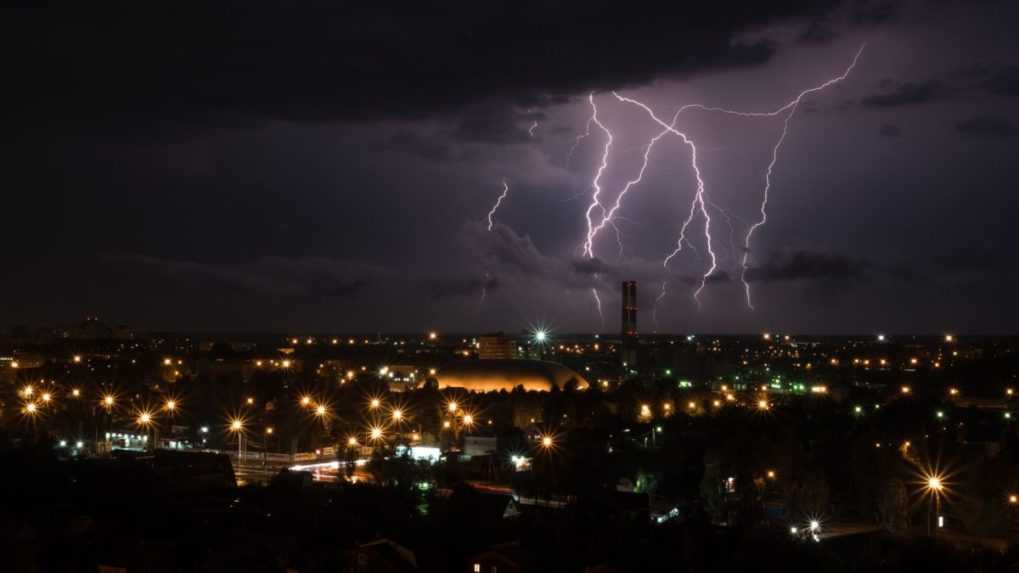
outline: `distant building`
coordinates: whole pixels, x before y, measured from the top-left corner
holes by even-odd
[[[478,340],[478,354],[480,359],[485,360],[495,359],[496,360],[507,360],[517,358],[517,347],[514,340],[500,333],[499,334],[480,336]]]
[[[621,308],[622,313],[621,322],[621,331],[622,343],[620,349],[620,358],[624,368],[632,370],[636,368],[637,358],[636,340],[638,335],[637,326],[637,315],[638,311],[637,300],[637,281],[623,281],[622,285]]]
[[[553,387],[560,389],[571,383],[578,389],[586,389],[590,385],[584,377],[567,367],[559,363],[525,360],[479,360],[454,363],[440,370],[436,376],[440,389],[449,388],[460,388],[473,392],[512,391],[518,386],[522,386],[524,390],[543,392],[551,391]]]
[[[621,332],[623,339],[637,337],[637,314],[638,310],[637,301],[637,281],[624,281],[622,284],[622,303],[621,307],[622,313]]]

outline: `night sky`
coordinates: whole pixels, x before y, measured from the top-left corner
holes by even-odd
[[[249,331],[515,331],[540,322],[559,332],[619,331],[619,280],[640,281],[641,332],[652,332],[651,310],[664,279],[670,292],[657,307],[658,332],[1015,333],[1019,311],[1015,224],[1019,210],[1019,3],[927,1],[906,2],[725,2],[644,4],[639,2],[228,2],[14,3],[3,8],[7,118],[4,136],[0,326],[70,324],[89,314],[142,329]],[[597,238],[594,259],[581,254],[594,179],[606,142],[597,126],[569,153],[591,118],[590,92],[614,143],[600,182],[607,205],[640,169],[644,147],[660,129],[640,108],[617,101],[612,92],[644,101],[663,119],[690,102],[749,111],[776,110],[803,90],[843,73],[863,44],[867,46],[846,80],[805,98],[792,119],[773,171],[766,224],[756,231],[748,259],[755,310],[748,310],[739,278],[745,232],[759,216],[765,172],[784,120],[687,111],[676,125],[696,144],[719,264],[696,304],[691,297],[708,265],[702,218],[694,217],[687,247],[664,269],[697,190],[688,146],[672,135],[655,145],[643,181],[631,188],[617,218],[623,253],[611,228]],[[509,189],[489,232],[487,217],[506,180]],[[605,303],[604,322],[599,317],[591,290]]]

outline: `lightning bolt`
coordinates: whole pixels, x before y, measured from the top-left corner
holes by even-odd
[[[642,164],[635,178],[628,180],[616,197],[614,204],[608,211],[604,211],[600,222],[592,227],[590,217],[588,219],[588,228],[587,237],[583,246],[583,252],[590,258],[594,258],[593,245],[596,236],[607,226],[612,226],[615,231],[620,254],[622,256],[623,246],[619,230],[615,224],[614,218],[621,207],[623,199],[632,187],[640,183],[648,166],[651,152],[657,142],[669,133],[669,128],[673,128],[679,116],[679,110],[673,117],[672,123],[652,138],[644,148]],[[593,199],[597,203],[597,195]]]
[[[603,312],[602,303],[597,288],[593,287],[592,286],[591,290],[601,322],[603,330],[605,325],[605,320]]]
[[[711,232],[711,216],[706,207],[705,185],[697,159],[697,148],[694,142],[684,133],[674,128],[675,120],[684,109],[684,107],[677,111],[672,124],[668,124],[659,118],[650,107],[639,101],[612,92],[619,101],[637,106],[644,110],[652,120],[659,124],[665,132],[675,134],[690,148],[691,158],[691,164],[696,180],[696,189],[689,213],[681,228],[676,249],[663,259],[663,267],[667,268],[672,259],[682,251],[684,243],[687,243],[686,233],[698,210],[704,220],[704,227],[705,243],[710,262],[709,268],[703,275],[699,286],[694,293],[695,302],[700,305],[700,295],[706,285],[707,281],[717,268],[717,257],[713,248]]]
[[[503,178],[502,183],[503,189],[501,194],[492,208],[488,213],[487,217],[488,223],[488,231],[492,231],[494,226],[494,215],[507,195],[508,195],[509,189],[507,181]]]
[[[743,258],[740,279],[744,286],[747,307],[753,310],[750,286],[746,279],[752,238],[755,231],[767,223],[767,207],[773,170],[778,159],[778,155],[788,133],[789,124],[799,105],[806,96],[823,90],[846,79],[855,67],[866,46],[864,43],[856,53],[852,61],[842,74],[814,87],[803,91],[791,102],[772,114],[777,115],[787,109],[788,112],[784,119],[782,132],[773,148],[771,160],[767,168],[765,176],[765,184],[760,209],[761,217],[749,229],[745,237]]]
[[[534,120],[532,124],[528,129],[528,132],[529,136],[533,138],[535,130],[538,128],[539,124],[538,120]]]
[[[803,99],[809,95],[823,90],[846,79],[854,69],[866,45],[859,48],[850,64],[843,73],[815,86],[802,91],[793,99],[775,110],[766,112],[733,110],[726,108],[701,104],[687,104],[678,109],[671,124],[666,124],[645,104],[612,92],[618,100],[640,106],[653,120],[664,128],[663,133],[656,135],[649,147],[665,133],[675,133],[691,148],[691,161],[697,180],[697,190],[691,203],[690,211],[681,228],[676,249],[664,259],[663,265],[667,268],[670,261],[682,251],[684,243],[693,247],[686,237],[686,231],[699,210],[705,221],[705,240],[711,261],[709,269],[702,277],[701,282],[694,294],[695,301],[700,304],[699,296],[705,287],[706,283],[717,267],[717,259],[713,250],[710,231],[711,218],[706,207],[704,184],[697,164],[696,147],[690,139],[674,127],[678,116],[688,110],[698,110],[751,118],[770,118],[784,115],[782,132],[772,150],[772,157],[765,174],[765,183],[760,210],[761,217],[750,226],[744,240],[744,252],[740,267],[740,278],[744,286],[747,306],[753,309],[749,284],[746,280],[752,238],[756,230],[767,223],[767,207],[773,170],[788,132],[789,123]],[[725,217],[730,226],[730,243],[732,230],[730,216],[715,204],[708,202]],[[657,300],[661,300],[667,292],[665,282]]]
[[[592,121],[591,119],[588,119],[585,130],[585,132],[577,135],[572,145],[567,154],[566,159],[566,163],[568,167],[571,159],[577,148],[583,140],[590,136]]]
[[[589,258],[594,258],[592,247],[593,236],[591,231],[595,226],[592,215],[595,210],[600,208],[603,220],[606,215],[606,209],[600,202],[599,197],[602,191],[600,180],[608,165],[610,152],[613,141],[613,134],[601,121],[598,116],[598,109],[595,103],[594,94],[590,93],[588,100],[592,110],[591,120],[606,136],[601,162],[592,181],[592,201],[585,214],[588,228],[588,237],[582,247],[583,254]]]

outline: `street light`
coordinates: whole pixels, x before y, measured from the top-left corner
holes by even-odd
[[[458,409],[458,405],[456,401],[450,401],[447,405],[447,410],[451,413],[455,413]]]
[[[403,419],[403,411],[400,409],[394,409],[392,412],[392,417],[394,421],[399,422]]]
[[[928,516],[927,523],[929,536],[931,533],[931,510],[933,509],[938,518],[938,527],[943,527],[943,520],[941,516],[941,499],[947,492],[946,477],[933,470],[925,473],[923,477],[924,493],[930,497],[930,503],[928,507]]]
[[[545,451],[549,451],[553,449],[555,445],[555,440],[553,436],[549,434],[541,435],[540,441],[540,445]]]
[[[244,423],[243,419],[234,417],[236,418],[231,419],[228,427],[230,431],[236,434],[238,441],[238,453],[237,457],[239,463],[243,456],[242,449],[242,444],[244,428]]]

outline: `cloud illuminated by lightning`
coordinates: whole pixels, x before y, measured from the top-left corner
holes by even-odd
[[[494,215],[507,195],[508,195],[509,189],[507,181],[504,178],[502,181],[503,189],[501,194],[492,208],[488,213],[487,217],[488,223],[488,231],[492,231],[494,226]]]

